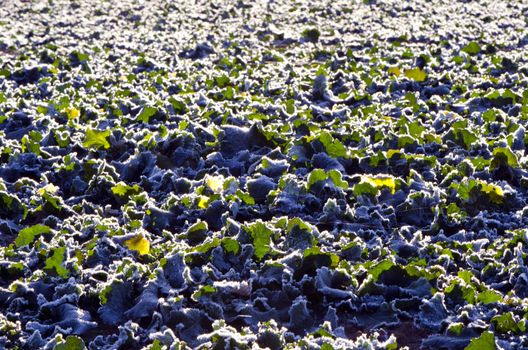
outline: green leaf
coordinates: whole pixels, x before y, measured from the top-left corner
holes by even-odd
[[[24,228],[25,229],[20,230],[18,235],[15,240],[15,244],[18,248],[32,243],[37,235],[48,233],[50,232],[50,228],[45,225],[38,224],[33,226]]]
[[[479,293],[477,299],[478,302],[482,302],[484,304],[488,304],[500,301],[502,300],[502,295],[499,293],[492,290],[486,290],[484,291]]]
[[[265,255],[271,251],[271,247],[270,246],[271,242],[271,238],[273,231],[269,228],[260,219],[253,224],[247,227],[247,228],[251,234],[255,251],[254,253],[258,260],[261,260]]]
[[[66,340],[54,346],[53,350],[83,350],[87,349],[85,344],[83,340],[80,338],[76,336],[68,336],[64,339]]]
[[[476,142],[478,138],[475,134],[467,129],[463,128],[465,129],[461,129],[456,132],[457,136],[457,139],[462,141],[466,149],[470,149],[472,144]]]
[[[342,142],[335,138],[327,131],[322,131],[319,136],[318,139],[324,146],[328,155],[332,157],[346,157],[347,153],[346,147],[344,146]]]
[[[495,329],[500,333],[504,334],[510,332],[519,333],[521,330],[517,324],[515,320],[512,312],[508,312],[501,315],[497,315],[492,318],[491,321],[495,326]]]
[[[144,107],[143,107],[136,118],[136,120],[141,122],[148,123],[150,118],[155,115],[158,111],[155,107],[150,106],[146,106]]]
[[[225,99],[229,100],[233,100],[235,95],[235,91],[232,86],[228,86],[222,93],[225,98]]]
[[[471,55],[475,55],[479,53],[481,51],[481,47],[480,46],[477,42],[473,41],[472,41],[462,48],[462,51],[466,53]]]
[[[483,192],[487,195],[491,202],[495,203],[496,204],[501,204],[503,201],[504,194],[501,187],[497,186],[498,185],[489,184],[483,181],[480,181],[481,186]]]
[[[250,205],[255,205],[255,201],[253,197],[249,194],[240,190],[237,190],[236,192],[236,196],[244,202],[245,204]]]
[[[222,88],[230,84],[230,79],[224,73],[224,75],[217,77],[214,78],[215,81],[217,85],[221,88]]]
[[[208,230],[208,226],[207,222],[203,221],[198,221],[198,222],[192,225],[187,231],[188,235],[189,233],[200,232],[204,232]]]
[[[295,105],[295,100],[293,99],[288,99],[286,102],[286,113],[290,115],[292,115],[294,114],[296,110]]]
[[[315,169],[308,175],[307,184],[307,189],[310,189],[315,183],[329,179],[334,183],[334,185],[345,189],[348,188],[348,183],[342,179],[342,174],[337,170],[333,169],[326,172],[322,169]]]
[[[229,253],[231,253],[235,255],[238,254],[238,253],[240,249],[240,245],[236,239],[227,237],[229,238],[224,238],[222,241],[222,245],[225,251]]]
[[[399,67],[395,66],[393,67],[389,67],[387,71],[388,71],[388,73],[393,75],[397,76],[397,77],[401,75],[401,71]]]
[[[306,258],[312,256],[328,256],[330,259],[331,263],[331,267],[334,268],[338,266],[339,260],[339,256],[333,253],[321,251],[320,247],[316,246],[304,250],[303,257]]]
[[[342,179],[342,175],[339,171],[335,169],[332,169],[327,172],[327,174],[328,176],[336,186],[346,189],[349,187],[347,182],[343,180]]]
[[[300,218],[299,217],[295,217],[291,219],[288,222],[286,229],[286,230],[289,234],[293,229],[297,227],[298,229],[311,232],[312,231],[312,227]]]
[[[475,180],[475,179],[464,178],[458,185],[454,184],[450,185],[451,188],[455,188],[457,192],[460,199],[466,202],[470,202],[478,199],[478,193],[487,197],[490,202],[497,204],[501,204],[504,198],[504,194],[501,187],[491,184],[479,179]],[[473,198],[476,194],[477,198]]]
[[[30,151],[35,154],[39,155],[41,151],[40,148],[40,142],[43,138],[42,134],[37,131],[30,131],[29,134],[23,136],[21,140],[21,147],[23,152]]]
[[[460,270],[457,275],[460,278],[469,285],[471,282],[471,278],[475,276],[473,274],[471,271],[467,270]]]
[[[495,339],[493,332],[487,331],[482,333],[480,337],[472,339],[470,343],[464,350],[496,350]]]
[[[45,269],[51,270],[55,270],[55,271],[60,277],[67,278],[70,272],[62,265],[63,263],[66,247],[58,247],[60,248],[53,249],[53,253],[51,257],[47,258],[45,262]]]
[[[201,297],[215,293],[216,289],[212,286],[208,285],[204,285],[192,294],[191,298],[195,301],[199,301],[199,300]]]
[[[187,112],[189,110],[188,109],[185,103],[182,101],[173,97],[170,97],[169,100],[176,114],[183,114]]]
[[[307,181],[307,188],[309,189],[317,182],[326,180],[328,178],[326,172],[322,169],[314,169],[309,175]]]
[[[139,185],[135,184],[134,186],[130,186],[123,182],[120,182],[113,186],[111,188],[112,193],[116,195],[121,197],[138,194],[140,191]]]
[[[120,196],[125,196],[127,192],[129,186],[124,183],[119,183],[115,186],[111,187],[111,189],[112,193],[113,193]]]
[[[220,239],[216,237],[212,239],[211,240],[209,236],[205,242],[197,246],[192,248],[191,251],[192,251],[205,254],[206,253],[210,250],[219,246],[221,243]]]
[[[375,196],[379,194],[379,191],[376,185],[370,181],[362,179],[359,183],[355,184],[353,188],[353,192],[356,197],[362,195],[364,195]]]
[[[519,166],[517,155],[508,147],[502,147],[500,148],[495,148],[493,151],[493,159],[492,159],[489,167],[490,171],[495,169],[502,165],[507,165],[514,168],[518,168]]]
[[[106,138],[110,136],[110,130],[101,131],[92,129],[86,129],[86,138],[83,144],[84,147],[93,148],[102,148],[109,149],[110,145]]]
[[[456,323],[451,323],[448,327],[448,332],[458,336],[461,334],[464,327],[464,325],[462,322],[458,322]]]
[[[369,271],[369,272],[372,276],[374,281],[377,281],[382,272],[386,271],[395,266],[394,262],[390,259],[386,259],[378,263],[372,267]]]

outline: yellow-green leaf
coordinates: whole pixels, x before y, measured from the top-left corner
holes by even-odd
[[[100,131],[99,130],[87,129],[86,134],[86,138],[83,144],[84,147],[93,148],[103,148],[107,149],[111,146],[107,140],[107,137],[110,136],[110,130]]]
[[[504,194],[501,188],[502,187],[496,186],[498,185],[489,184],[483,181],[481,181],[482,189],[483,192],[487,194],[489,198],[493,203],[500,204],[503,202]]]
[[[138,251],[140,255],[148,254],[150,249],[150,242],[141,234],[140,234],[135,237],[125,241],[125,243],[128,248],[128,249]]]
[[[356,196],[358,195],[367,193],[368,194],[377,195],[382,188],[387,188],[394,194],[396,190],[396,182],[394,177],[390,176],[378,176],[374,177],[366,176],[362,176],[361,182],[355,185],[353,190]]]
[[[424,81],[426,79],[427,75],[424,71],[419,68],[415,68],[411,69],[405,70],[405,76],[410,79],[420,82]]]
[[[391,67],[388,69],[388,73],[393,75],[397,76],[397,77],[401,75],[401,71],[399,67]]]
[[[80,111],[78,109],[74,108],[70,108],[66,110],[66,113],[68,117],[68,119],[72,120],[79,117],[80,115]]]

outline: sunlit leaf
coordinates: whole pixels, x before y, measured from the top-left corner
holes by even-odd
[[[150,243],[141,233],[133,238],[126,240],[125,243],[128,248],[128,249],[137,251],[140,255],[144,255],[149,253],[150,247]]]
[[[83,147],[94,148],[102,148],[109,149],[110,145],[107,139],[110,135],[110,130],[101,131],[92,129],[86,129],[86,137],[83,143]]]
[[[427,75],[422,69],[418,68],[413,68],[411,69],[406,69],[404,73],[406,77],[413,80],[418,82],[422,82],[426,79]]]
[[[16,247],[21,247],[29,244],[33,242],[36,236],[43,234],[48,233],[52,230],[47,226],[38,224],[33,226],[22,229],[15,240]]]

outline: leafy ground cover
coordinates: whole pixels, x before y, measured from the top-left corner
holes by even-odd
[[[527,349],[528,292],[527,125],[528,119],[527,4],[521,1],[326,1],[62,1],[5,1],[0,7],[0,348],[13,349],[347,349]]]

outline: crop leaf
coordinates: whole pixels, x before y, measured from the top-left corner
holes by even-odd
[[[53,254],[45,261],[45,268],[49,270],[54,270],[60,277],[67,278],[69,273],[69,272],[63,265],[65,251],[67,247],[60,247],[53,250]]]
[[[199,301],[199,300],[201,297],[215,293],[216,289],[212,286],[208,285],[204,285],[192,294],[191,298],[195,301]]]
[[[328,155],[332,157],[344,157],[347,155],[347,151],[345,147],[342,142],[335,138],[327,131],[322,131],[319,136],[318,139],[324,146]]]
[[[76,336],[67,336],[65,340],[63,342],[56,344],[53,350],[85,350],[86,346],[83,340],[80,338]]]
[[[373,266],[369,271],[369,272],[372,276],[374,281],[377,281],[379,277],[383,272],[388,270],[395,265],[393,261],[390,259],[386,259],[382,261]]]
[[[426,79],[427,75],[422,69],[418,68],[411,68],[413,69],[409,69],[405,70],[405,76],[408,78],[418,82],[422,82]]]
[[[475,180],[475,179],[464,178],[458,185],[453,184],[452,187],[456,188],[459,198],[464,201],[469,202],[474,194],[479,192],[486,196],[490,201],[496,204],[501,204],[504,198],[504,194],[501,187],[491,184],[479,179]]]
[[[110,145],[106,138],[110,136],[110,130],[101,131],[92,129],[86,129],[86,137],[83,143],[83,147],[94,148],[102,148],[109,149]]]
[[[496,350],[495,339],[493,332],[487,331],[483,332],[479,338],[475,338],[471,340],[470,345],[466,346],[464,350]]]
[[[140,255],[144,255],[149,253],[150,247],[150,242],[141,234],[140,234],[135,237],[127,240],[125,241],[125,245],[129,248],[127,249],[138,251]]]
[[[227,237],[222,240],[222,246],[226,252],[231,253],[237,255],[240,249],[240,245],[237,240],[233,238]]]
[[[500,204],[504,201],[503,200],[504,194],[500,186],[495,185],[486,183],[482,181],[481,183],[482,189],[483,192],[488,195],[489,198],[493,203]]]
[[[397,77],[401,75],[401,71],[399,67],[391,67],[388,69],[388,73],[393,75],[397,76]]]
[[[465,325],[461,322],[457,322],[455,323],[451,323],[448,327],[448,332],[458,336],[462,333],[464,326]]]
[[[387,188],[394,194],[396,190],[396,182],[394,177],[390,176],[378,176],[374,177],[366,176],[362,176],[361,181],[353,187],[353,192],[355,196],[364,195],[368,195],[375,196],[379,194],[379,190],[383,188]]]
[[[479,53],[481,51],[481,47],[480,46],[477,42],[473,41],[472,41],[462,48],[462,51],[466,53],[471,55],[475,55]]]
[[[45,225],[38,224],[33,226],[24,228],[25,229],[20,230],[18,235],[15,240],[15,244],[18,248],[32,243],[37,235],[48,233],[50,232],[50,228]]]
[[[323,181],[327,179],[327,177],[326,172],[322,169],[315,169],[309,174],[308,178],[307,185],[308,190],[312,185],[320,181]]]
[[[66,112],[68,119],[72,120],[78,118],[80,116],[80,112],[79,109],[75,108],[69,108],[64,112]]]
[[[502,148],[497,148],[493,150],[493,159],[492,159],[489,167],[490,171],[495,169],[502,165],[507,165],[514,168],[518,168],[519,166],[518,159],[515,153],[508,147],[500,147]]]
[[[112,193],[118,196],[123,197],[128,195],[137,194],[141,191],[140,190],[139,185],[135,184],[134,186],[130,186],[123,182],[120,182],[116,184],[117,185],[111,187],[111,189]]]
[[[328,256],[330,259],[330,263],[332,268],[338,267],[339,259],[340,261],[339,256],[333,253],[329,252],[325,252],[321,251],[320,247],[316,246],[304,250],[303,255],[304,259],[305,258],[312,256]]]
[[[221,243],[220,239],[216,237],[212,239],[209,236],[203,243],[197,246],[192,248],[191,251],[192,251],[205,254],[206,253],[210,250],[219,246]]]
[[[253,197],[249,194],[240,190],[237,190],[236,192],[236,196],[246,204],[249,205],[255,205],[255,201]]]
[[[501,294],[492,290],[488,290],[481,292],[478,294],[477,301],[481,302],[485,304],[488,304],[500,301],[502,300],[502,298]]]
[[[150,118],[155,115],[158,111],[155,107],[150,106],[147,106],[143,107],[136,118],[137,120],[138,121],[146,123],[148,123]]]
[[[335,169],[332,169],[327,172],[327,176],[331,179],[334,184],[335,185],[344,189],[348,188],[349,185],[348,184],[346,181],[342,180],[342,173]]]
[[[348,188],[348,183],[342,179],[342,174],[337,170],[333,169],[326,172],[322,169],[315,169],[308,175],[307,184],[307,188],[309,189],[315,184],[320,181],[324,181],[330,179],[334,184],[336,186],[343,188]]]
[[[506,333],[510,332],[519,333],[521,330],[518,325],[513,316],[513,312],[508,312],[501,315],[497,315],[492,318],[491,321],[495,326],[495,329],[500,333]]]
[[[251,234],[255,251],[255,255],[260,261],[271,249],[270,245],[271,243],[271,238],[273,231],[269,228],[262,221],[258,220],[258,221],[251,225],[247,227],[247,228]]]

